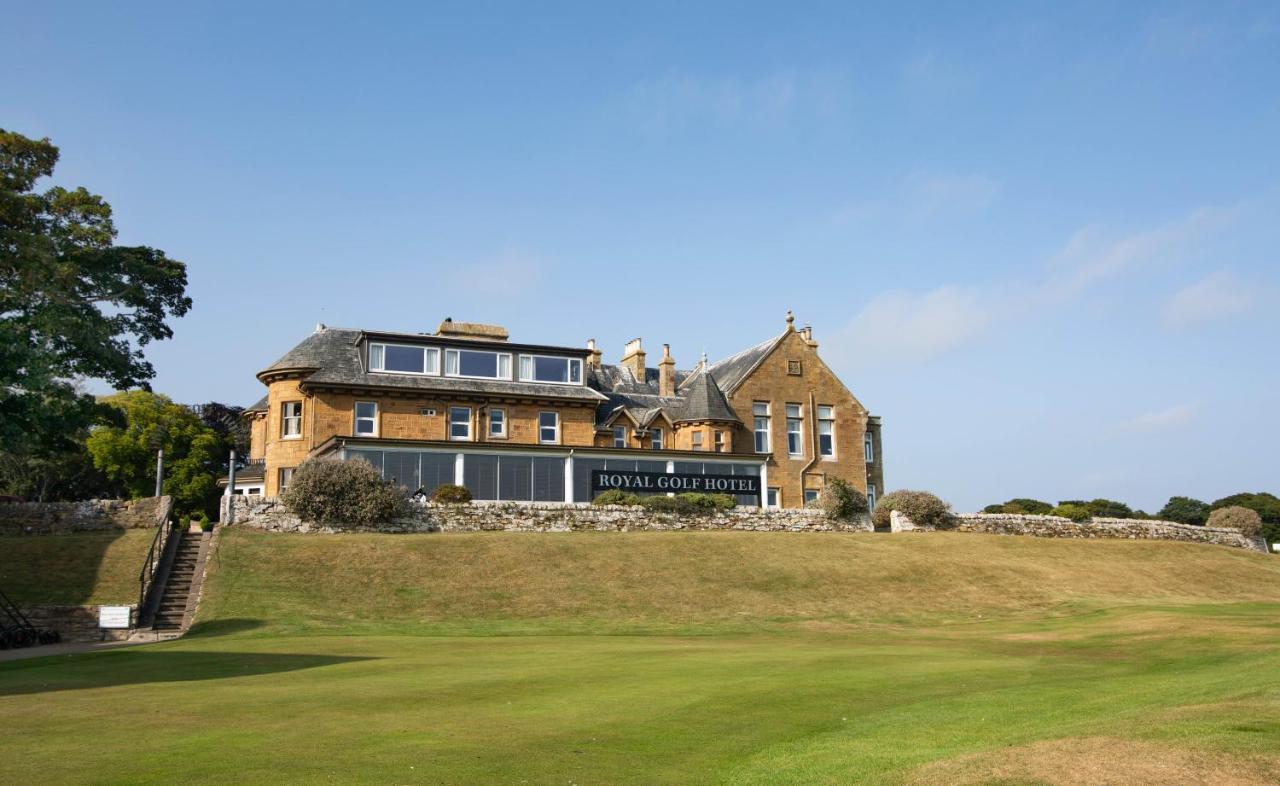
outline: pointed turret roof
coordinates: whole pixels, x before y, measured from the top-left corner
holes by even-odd
[[[704,370],[699,371],[687,381],[682,392],[683,403],[673,420],[677,422],[706,421],[724,421],[739,422],[713,376]]]

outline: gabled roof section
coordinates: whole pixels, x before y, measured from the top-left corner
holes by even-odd
[[[674,422],[709,421],[725,421],[740,422],[729,405],[715,378],[709,373],[696,373],[687,383],[682,393],[683,403],[675,414]]]
[[[242,414],[261,411],[265,411],[268,409],[269,395],[264,395],[256,402],[243,410]]]
[[[363,340],[368,336],[385,336],[360,330],[327,327],[314,332],[269,367],[258,374],[261,379],[275,372],[294,370],[310,371],[304,378],[303,385],[329,385],[353,387],[410,389],[434,392],[563,399],[592,403],[604,401],[604,395],[584,385],[570,385],[462,378],[428,375],[410,375],[366,371],[362,355]],[[494,343],[504,351],[519,351],[520,345]],[[437,346],[439,341],[433,337],[428,337]]]
[[[718,384],[721,391],[731,394],[739,386],[782,341],[792,329],[788,326],[787,330],[776,336],[707,366],[706,371],[710,373]],[[691,385],[694,377],[685,380],[684,385]]]

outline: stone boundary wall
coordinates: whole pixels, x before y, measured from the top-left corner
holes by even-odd
[[[415,503],[415,515],[386,527],[322,525],[302,521],[274,497],[236,495],[223,498],[221,521],[227,521],[230,504],[235,506],[235,526],[244,526],[265,531],[330,533],[342,531],[427,532],[521,531],[530,532],[607,531],[684,531],[707,530],[822,532],[835,531],[872,531],[870,521],[838,522],[828,520],[819,510],[807,509],[762,510],[753,506],[692,516],[653,512],[634,506],[597,506],[569,503],[474,502],[466,505],[440,505],[433,503]]]
[[[36,628],[55,630],[60,634],[63,642],[123,641],[129,638],[133,629],[103,629],[98,627],[99,613],[99,605],[42,605],[38,606],[24,607],[20,610]],[[131,619],[136,625],[137,615],[137,604],[128,604],[131,609]]]
[[[79,502],[36,502],[0,503],[0,536],[50,535],[138,528],[155,528],[168,520],[172,512],[172,498],[167,496],[130,500],[91,500]]]
[[[956,525],[953,531],[1055,538],[1096,538],[1146,540],[1165,540],[1218,545],[1267,552],[1266,540],[1247,537],[1237,530],[1189,525],[1166,521],[1130,519],[1096,518],[1081,522],[1054,516],[1038,515],[970,513],[953,515]],[[920,530],[910,519],[898,511],[891,511],[891,531],[898,532]]]

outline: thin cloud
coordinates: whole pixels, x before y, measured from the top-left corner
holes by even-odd
[[[1162,320],[1169,327],[1185,327],[1241,315],[1250,311],[1256,304],[1256,292],[1227,271],[1219,271],[1179,290],[1165,304],[1161,312]]]
[[[873,362],[882,364],[903,365],[925,362],[950,352],[978,338],[991,323],[994,309],[984,302],[980,291],[972,288],[944,286],[925,293],[889,292],[880,295],[865,306],[844,329],[835,336],[832,343],[841,354],[847,354],[860,364]]]
[[[520,251],[508,250],[501,253],[495,258],[461,266],[449,276],[453,290],[471,293],[479,293],[497,297],[510,297],[535,291],[546,276],[546,267],[540,259]]]
[[[884,197],[868,201],[852,202],[837,209],[833,217],[835,224],[843,224],[901,219],[922,220],[974,214],[985,210],[996,200],[1003,188],[1002,182],[984,173],[929,173],[917,172],[906,177]]]
[[[1174,430],[1183,428],[1191,424],[1195,418],[1195,406],[1188,404],[1174,405],[1163,410],[1141,414],[1119,424],[1119,430],[1129,432],[1153,432]]]
[[[752,79],[717,77],[673,71],[656,78],[641,81],[633,85],[624,98],[625,111],[635,125],[647,133],[661,135],[692,126],[709,125],[723,126],[748,124],[776,125],[798,117],[822,117],[836,114],[845,107],[850,90],[846,79],[838,73],[791,69],[781,70]]]

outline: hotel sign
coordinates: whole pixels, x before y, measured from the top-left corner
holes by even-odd
[[[624,470],[592,470],[591,477],[593,493],[614,489],[636,493],[694,492],[760,496],[761,491],[759,476],[640,472]]]

